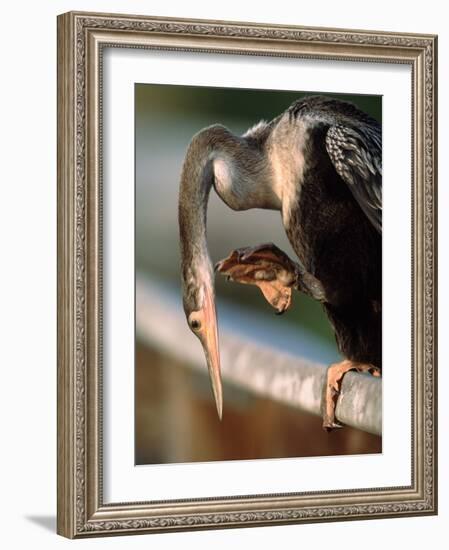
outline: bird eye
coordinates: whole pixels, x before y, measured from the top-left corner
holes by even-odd
[[[190,326],[192,330],[196,331],[200,329],[201,328],[201,324],[199,320],[195,319],[192,319],[190,322]]]

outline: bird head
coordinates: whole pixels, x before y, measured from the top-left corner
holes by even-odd
[[[218,415],[222,419],[222,388],[220,366],[219,344],[213,280],[208,260],[204,258],[203,265],[190,266],[185,277],[183,274],[183,303],[188,325],[193,334],[200,340],[205,356]]]

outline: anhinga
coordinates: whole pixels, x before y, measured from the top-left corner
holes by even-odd
[[[218,413],[222,416],[222,397],[217,326],[214,298],[214,272],[206,245],[206,214],[209,191],[213,186],[220,197],[233,210],[259,208],[281,211],[283,225],[299,262],[293,261],[273,244],[237,249],[216,265],[216,270],[234,281],[258,286],[269,303],[281,314],[290,306],[292,289],[296,289],[321,302],[334,330],[338,347],[345,360],[329,366],[322,402],[324,428],[329,429],[340,426],[335,417],[335,407],[343,376],[350,369],[379,376],[381,371],[382,237],[382,204],[381,127],[379,123],[350,103],[327,97],[313,96],[294,102],[285,112],[268,123],[262,121],[239,137],[220,125],[209,126],[194,136],[188,148],[182,170],[179,200],[179,216],[184,310],[191,330],[199,337],[205,352]]]

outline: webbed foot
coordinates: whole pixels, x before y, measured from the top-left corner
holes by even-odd
[[[281,314],[290,307],[292,299],[292,289],[297,284],[298,272],[297,265],[281,250],[275,244],[270,243],[252,247],[246,247],[233,250],[227,257],[216,264],[215,270],[224,275],[230,280],[244,284],[256,285],[261,291],[268,302],[275,309],[277,314]]]
[[[340,428],[344,426],[336,419],[335,411],[344,375],[351,370],[363,373],[368,373],[377,377],[381,377],[381,370],[377,367],[371,364],[357,362],[349,360],[345,360],[331,365],[327,370],[325,383],[323,387],[323,392],[321,406],[323,421],[323,429],[330,431],[336,428]]]
[[[275,308],[277,313],[281,314],[290,307],[292,298],[292,288],[300,291],[320,302],[326,302],[326,295],[324,287],[316,277],[305,270],[302,265],[291,260],[285,253],[272,243],[250,247],[246,247],[233,250],[228,257],[218,262],[214,269],[226,276],[230,280],[245,284],[251,284],[259,287],[267,301]]]

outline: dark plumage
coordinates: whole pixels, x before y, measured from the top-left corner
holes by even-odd
[[[324,426],[329,429],[338,426],[334,416],[335,402],[344,372],[354,369],[379,375],[381,367],[382,245],[382,195],[381,128],[379,123],[350,103],[315,95],[295,102],[281,115],[269,123],[261,122],[241,137],[235,136],[222,126],[211,126],[194,137],[187,153],[181,181],[180,204],[180,224],[182,245],[184,298],[201,286],[194,273],[206,272],[209,264],[205,238],[205,216],[208,191],[212,185],[228,206],[238,210],[257,207],[280,210],[287,235],[299,261],[294,262],[272,244],[234,251],[217,266],[218,271],[239,282],[258,285],[271,305],[280,313],[290,306],[292,287],[308,294],[321,302],[333,327],[338,346],[345,360],[330,368],[323,398]],[[187,315],[198,306],[198,299],[195,304],[185,306]],[[213,283],[210,277],[205,286],[213,291]],[[201,197],[196,204],[192,204],[192,197]]]
[[[382,207],[381,200],[381,128],[377,122],[350,104],[323,98],[313,98],[295,103],[290,109],[295,117],[308,116],[314,121],[309,132],[304,164],[303,179],[287,232],[288,237],[304,268],[318,279],[325,289],[326,300],[323,305],[333,326],[338,346],[342,354],[349,359],[381,366],[382,245],[381,232]]]

